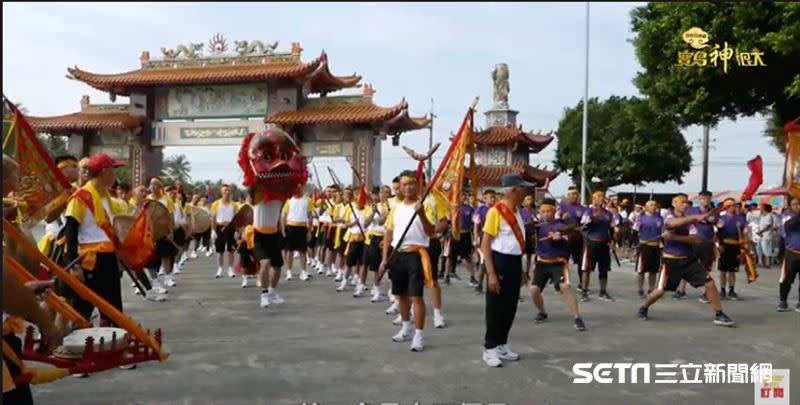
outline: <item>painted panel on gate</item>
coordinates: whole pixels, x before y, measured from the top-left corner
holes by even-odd
[[[266,83],[258,83],[256,84],[218,85],[172,87],[168,90],[167,103],[167,118],[172,119],[205,118],[228,118],[266,116],[268,111],[268,92]]]
[[[247,135],[250,127],[245,126],[241,127],[206,128],[180,128],[180,139],[205,139],[228,138],[241,138]]]

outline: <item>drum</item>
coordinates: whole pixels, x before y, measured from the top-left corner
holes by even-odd
[[[66,359],[78,359],[82,357],[85,349],[87,337],[93,337],[94,351],[108,350],[120,348],[127,346],[128,342],[128,334],[124,329],[109,327],[98,327],[94,328],[77,329],[64,337],[62,346],[58,347],[53,354],[54,356]]]
[[[190,222],[192,226],[192,232],[195,234],[199,234],[203,233],[207,231],[211,228],[212,223],[212,219],[210,214],[203,209],[199,207],[191,206],[190,211],[191,220]]]
[[[114,217],[113,223],[113,227],[114,233],[120,241],[124,241],[134,223],[136,218],[132,216],[126,215],[118,215]]]
[[[238,211],[229,225],[229,226],[233,226],[233,229],[240,229],[252,224],[253,224],[254,216],[252,207],[249,205],[243,205]]]
[[[171,234],[174,227],[173,224],[173,216],[164,205],[156,201],[148,201],[144,208],[146,213],[153,240],[158,241],[163,237]]]

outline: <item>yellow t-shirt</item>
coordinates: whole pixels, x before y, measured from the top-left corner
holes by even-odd
[[[522,248],[516,238],[510,226],[502,216],[495,205],[488,210],[484,223],[483,232],[492,237],[491,245],[491,249],[500,253],[511,255],[522,255]],[[522,232],[523,238],[525,237],[524,228],[524,223],[518,210],[513,210],[519,228]]]

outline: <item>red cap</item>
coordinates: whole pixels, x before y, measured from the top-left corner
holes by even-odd
[[[85,166],[87,170],[91,172],[96,173],[104,169],[109,168],[115,168],[119,167],[124,166],[125,162],[121,160],[113,159],[105,153],[99,153],[91,156]]]

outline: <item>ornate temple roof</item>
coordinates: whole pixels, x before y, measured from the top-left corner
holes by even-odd
[[[474,140],[477,145],[487,146],[500,145],[507,145],[516,142],[522,142],[528,145],[532,153],[538,153],[546,147],[553,141],[554,137],[552,132],[545,134],[540,132],[536,133],[523,131],[520,125],[519,128],[508,126],[492,126],[484,130],[477,130],[474,134]]]
[[[296,111],[288,111],[278,112],[264,120],[268,123],[282,125],[347,124],[370,124],[382,126],[386,133],[392,135],[407,131],[425,128],[429,125],[430,121],[427,117],[411,117],[408,113],[408,104],[404,99],[392,107],[383,107],[375,105],[371,99],[374,92],[371,85],[364,85],[364,95],[354,96],[322,97],[315,99],[309,99],[307,105]]]
[[[279,43],[265,44],[260,41],[235,41],[236,49],[229,52],[227,42],[223,37],[217,35],[207,44],[209,56],[202,55],[203,43],[178,46],[175,50],[161,47],[163,59],[151,60],[149,51],[143,51],[140,60],[142,68],[118,74],[98,74],[83,70],[77,67],[68,68],[68,78],[86,83],[96,89],[116,95],[129,95],[132,90],[158,86],[227,83],[243,83],[282,79],[295,80],[299,83],[310,82],[310,93],[326,93],[346,88],[357,86],[362,77],[355,74],[347,76],[334,76],[329,69],[327,54],[323,51],[320,56],[309,62],[301,62],[300,57],[302,49],[298,43],[292,43],[291,51],[287,53],[275,53],[274,49]]]
[[[539,186],[543,186],[548,179],[552,181],[558,174],[557,172],[527,165],[517,164],[508,166],[494,166],[476,165],[476,176],[479,184],[484,185],[498,185],[503,175],[511,173],[515,173],[523,177],[528,181],[535,183]]]
[[[43,117],[25,116],[34,131],[42,133],[59,134],[65,134],[117,129],[124,129],[136,131],[141,128],[145,118],[130,115],[127,105],[102,104],[96,105],[89,104],[89,96],[83,96],[81,103],[81,111],[64,115]]]

